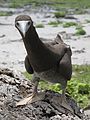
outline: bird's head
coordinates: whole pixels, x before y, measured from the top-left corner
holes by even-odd
[[[15,22],[15,26],[19,31],[23,38],[25,38],[25,36],[28,31],[33,24],[31,17],[27,15],[20,15],[16,17]]]

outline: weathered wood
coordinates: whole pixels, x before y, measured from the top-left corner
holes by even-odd
[[[32,86],[29,80],[26,80],[23,75],[20,74],[15,72],[8,69],[0,69],[0,120],[79,120],[83,119],[86,120],[90,120],[84,115],[85,114],[80,112],[80,108],[78,107],[76,102],[68,96],[67,95],[67,99],[69,103],[72,107],[75,112],[75,116],[71,115],[69,111],[64,108],[60,106],[60,97],[61,95],[52,91],[45,91],[45,98],[44,100],[35,102],[35,103],[24,106],[22,106],[16,107],[16,102],[18,102],[18,101],[32,92]]]

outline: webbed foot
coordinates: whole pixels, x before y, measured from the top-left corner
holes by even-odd
[[[16,106],[20,106],[28,104],[33,103],[37,101],[43,100],[45,97],[45,93],[43,92],[39,92],[41,93],[32,94],[29,96],[16,103]]]
[[[61,102],[61,106],[67,109],[68,110],[74,115],[74,111],[73,110],[69,104],[66,100],[67,99],[63,97]]]

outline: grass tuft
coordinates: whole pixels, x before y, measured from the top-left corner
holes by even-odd
[[[87,21],[85,22],[90,23],[90,20],[88,19],[85,20]]]
[[[66,27],[77,26],[77,23],[75,22],[67,22],[63,24],[63,27]]]
[[[44,25],[41,23],[37,24],[36,23],[36,28],[44,28]]]
[[[66,12],[55,12],[54,14],[56,18],[66,17],[64,16],[66,16]]]
[[[52,21],[47,24],[50,25],[54,27],[56,27],[61,24],[63,23],[60,21]]]
[[[0,11],[0,16],[9,16],[13,14],[10,12],[4,12]]]
[[[86,31],[82,28],[76,28],[77,31],[76,31],[75,35],[85,35],[86,33]]]

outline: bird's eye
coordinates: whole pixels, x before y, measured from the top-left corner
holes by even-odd
[[[19,26],[19,24],[20,23],[16,22],[16,25]]]
[[[31,24],[29,20],[28,25],[30,25]]]

